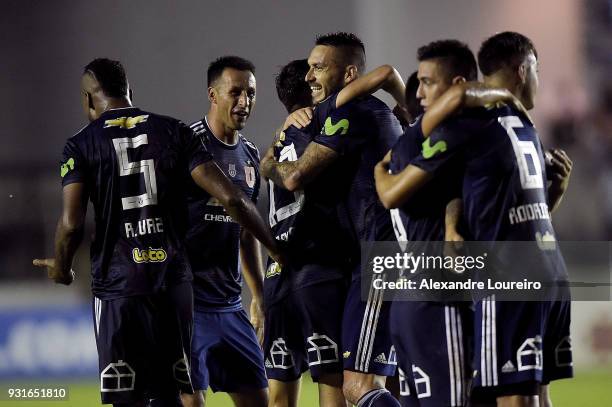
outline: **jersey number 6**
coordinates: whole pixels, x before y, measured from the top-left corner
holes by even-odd
[[[520,119],[516,116],[506,116],[498,118],[499,123],[504,127],[511,141],[516,158],[520,176],[521,185],[524,190],[533,189],[538,189],[543,188],[543,182],[541,162],[536,148],[533,141],[524,141],[519,139],[514,129],[524,127]]]

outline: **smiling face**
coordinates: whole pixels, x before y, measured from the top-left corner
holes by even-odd
[[[340,62],[342,61],[339,48],[323,45],[316,45],[312,50],[308,59],[309,70],[305,78],[310,87],[313,101],[313,104],[317,104],[324,100],[329,96],[339,90],[344,86],[345,66]]]
[[[420,101],[421,105],[425,111],[452,85],[452,80],[446,72],[438,59],[423,60],[419,64],[417,76],[419,83],[417,91],[417,97]]]
[[[252,72],[239,70],[232,68],[225,68],[219,78],[213,83],[209,89],[209,99],[217,111],[218,116],[225,127],[234,130],[240,130],[244,128],[252,110],[255,104],[256,90],[256,83],[255,78]]]

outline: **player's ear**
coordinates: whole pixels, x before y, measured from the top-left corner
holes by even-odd
[[[347,84],[351,82],[357,78],[358,76],[358,70],[356,66],[357,65],[348,65],[345,70],[345,84]]]
[[[525,84],[527,80],[527,66],[525,63],[521,63],[518,67],[517,69],[518,77],[520,81],[521,84]]]
[[[131,104],[133,101],[133,92],[131,88],[129,88],[128,91],[128,98]]]
[[[452,85],[461,84],[461,83],[465,83],[466,81],[465,77],[461,76],[455,76],[452,80]]]
[[[216,89],[212,86],[208,88],[208,98],[211,104],[216,104]]]
[[[95,107],[94,106],[92,94],[88,92],[86,92],[86,96],[88,105],[88,109],[91,111],[95,111]]]

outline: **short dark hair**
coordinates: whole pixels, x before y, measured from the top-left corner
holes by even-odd
[[[476,60],[473,53],[466,44],[457,40],[449,39],[443,40],[435,41],[421,47],[417,51],[417,60],[420,62],[435,59],[439,59],[441,64],[450,78],[457,76],[462,76],[468,81],[473,81],[477,79],[477,69]]]
[[[126,74],[122,64],[118,61],[105,58],[96,58],[84,67],[84,73],[89,73],[93,75],[100,85],[103,92],[107,97],[118,98],[125,97],[128,92],[128,83]]]
[[[405,93],[406,106],[412,120],[416,119],[423,112],[423,108],[420,104],[420,100],[416,97],[417,90],[419,86],[419,82],[416,70],[409,77],[406,82]]]
[[[300,59],[291,61],[281,69],[280,73],[276,76],[275,81],[277,93],[280,100],[289,113],[293,107],[306,107],[312,105],[312,97],[310,88],[308,84],[305,80],[305,76],[309,70],[309,66],[306,59]]]
[[[537,59],[537,52],[534,45],[530,39],[520,33],[507,31],[492,36],[483,42],[478,53],[478,61],[481,72],[487,76],[496,72],[505,67],[515,68],[519,66],[530,52],[533,52]]]
[[[222,75],[224,68],[232,68],[241,71],[249,71],[255,75],[255,67],[253,63],[243,58],[236,56],[223,56],[218,58],[214,61],[208,66],[207,75],[207,86],[210,87],[212,83],[218,79]]]
[[[358,70],[360,73],[364,72],[366,63],[365,47],[362,41],[353,33],[341,32],[336,32],[318,36],[314,44],[335,47],[341,49],[343,53],[344,61],[347,65],[352,64],[356,65]]]

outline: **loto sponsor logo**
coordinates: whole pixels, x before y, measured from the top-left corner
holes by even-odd
[[[156,249],[152,248],[144,249],[134,248],[132,252],[133,256],[134,263],[152,263],[163,262],[167,259],[167,254],[165,250],[161,248]]]

